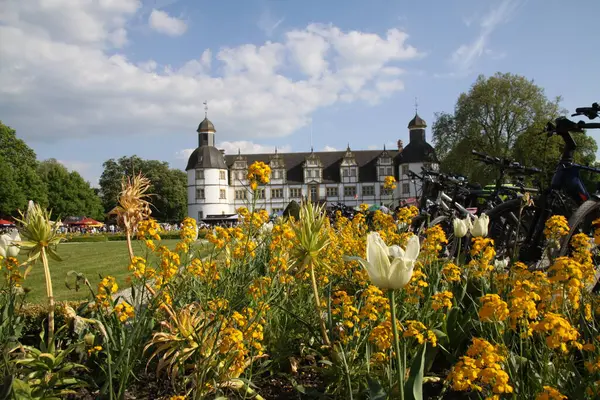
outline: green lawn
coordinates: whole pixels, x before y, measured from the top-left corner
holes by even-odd
[[[88,298],[90,291],[86,288],[81,288],[78,292],[68,289],[65,284],[66,274],[72,270],[83,273],[95,289],[102,276],[111,275],[116,278],[120,288],[127,288],[126,278],[129,274],[128,268],[129,262],[126,241],[117,241],[113,242],[81,243],[64,243],[59,245],[58,252],[63,261],[59,262],[49,259],[54,291],[56,301],[77,300]],[[27,297],[28,302],[37,303],[44,301],[46,297],[45,281],[42,264],[38,261],[32,269],[23,286],[32,290]],[[145,256],[146,250],[142,243],[133,241],[135,255]],[[162,244],[173,250],[178,240],[162,240]],[[201,242],[197,242],[193,249],[202,251],[204,247]],[[150,255],[150,263],[155,263],[157,257]]]

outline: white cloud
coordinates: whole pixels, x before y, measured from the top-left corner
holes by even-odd
[[[187,28],[186,22],[181,19],[174,17],[170,16],[167,12],[155,9],[153,9],[149,17],[149,24],[151,28],[158,32],[163,33],[169,36],[179,36],[186,32]]]
[[[237,141],[248,137],[261,138],[286,136],[308,124],[314,111],[341,102],[365,101],[373,103],[402,90],[402,62],[422,56],[417,49],[407,43],[408,34],[392,28],[384,35],[354,31],[344,31],[332,25],[311,24],[303,29],[296,29],[284,35],[281,41],[242,45],[230,48],[200,49],[195,57],[178,65],[163,65],[152,59],[131,61],[126,53],[114,49],[116,37],[127,38],[127,22],[142,11],[138,0],[106,0],[92,3],[72,0],[54,0],[52,8],[46,0],[0,2],[0,100],[0,111],[25,140],[44,140],[50,142],[77,137],[177,134],[194,130],[204,114],[202,100],[209,99],[211,120],[216,124],[220,140]]]
[[[274,153],[277,146],[259,144],[248,141],[240,140],[242,141],[224,141],[216,143],[216,147],[224,150],[226,155],[232,155],[240,153],[243,154],[255,154]],[[187,161],[195,148],[187,148],[175,153],[175,158],[181,160]],[[277,147],[277,152],[284,153],[291,152],[291,146],[287,145],[283,146]]]
[[[326,144],[322,150],[323,151],[327,152],[332,151],[338,151],[335,147],[327,145]]]
[[[490,36],[501,25],[507,22],[520,5],[520,0],[502,0],[499,5],[491,10],[479,20],[479,34],[470,44],[463,44],[456,49],[451,56],[450,60],[456,67],[461,74],[469,73],[472,69],[476,61],[484,54],[488,54],[489,49],[487,48]],[[465,20],[468,27],[475,21],[470,18]],[[449,74],[440,74],[440,76]]]

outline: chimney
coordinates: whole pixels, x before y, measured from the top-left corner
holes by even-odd
[[[402,140],[398,140],[397,144],[398,148],[398,151],[401,152],[403,151],[403,142]]]

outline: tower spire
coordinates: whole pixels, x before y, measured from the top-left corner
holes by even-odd
[[[419,113],[418,112],[418,99],[419,98],[415,97],[415,114]]]
[[[205,114],[205,118],[207,118],[208,106],[208,100],[206,100],[202,103],[204,104]]]

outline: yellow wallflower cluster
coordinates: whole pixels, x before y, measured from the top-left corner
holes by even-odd
[[[400,208],[396,214],[397,220],[398,223],[407,225],[411,224],[413,219],[419,214],[419,211],[417,207],[413,206],[408,206],[410,207],[404,207]]]
[[[196,221],[194,218],[186,217],[182,223],[182,228],[180,232],[180,236],[181,240],[189,244],[197,239],[198,232],[197,227]]]
[[[501,299],[499,295],[495,294],[489,294],[480,298],[481,303],[481,307],[478,314],[481,321],[484,322],[501,322],[507,319],[509,315],[508,307],[506,302]]]
[[[592,222],[592,225],[594,229],[594,235],[593,233],[594,238],[594,242],[596,245],[600,245],[600,217]]]
[[[397,224],[392,215],[386,214],[378,210],[373,213],[373,222],[374,230],[378,232],[383,240],[388,246],[393,245],[398,245],[402,247],[405,247],[408,240],[413,234],[409,232],[399,232]]]
[[[131,306],[128,302],[124,301],[122,301],[114,307],[114,311],[116,315],[120,322],[124,322],[134,317],[135,314],[133,306]]]
[[[551,245],[555,245],[559,243],[562,237],[568,234],[570,230],[566,217],[561,215],[553,215],[546,221],[545,225],[544,234]]]
[[[251,189],[255,191],[259,184],[265,184],[269,183],[271,174],[271,169],[268,165],[261,161],[258,161],[251,164],[248,168],[247,178],[249,182]]]
[[[509,383],[509,376],[503,369],[502,365],[505,361],[505,357],[501,353],[498,347],[481,338],[473,338],[473,341],[467,352],[466,356],[462,356],[457,364],[454,365],[447,377],[454,391],[469,391],[486,392],[493,394],[491,398],[499,399],[499,395],[507,393],[512,393],[514,389]]]
[[[581,265],[582,280],[585,284],[592,283],[595,276],[595,266],[592,259],[592,243],[589,237],[584,233],[580,233],[573,236],[570,243],[572,250],[571,257]]]
[[[361,321],[361,328],[363,329],[369,325],[382,319],[389,319],[391,315],[390,312],[389,300],[380,289],[373,285],[369,285],[363,292],[361,298],[363,303],[358,314]]]
[[[118,284],[116,283],[116,279],[112,276],[107,276],[98,283],[98,288],[96,296],[96,305],[99,309],[100,307],[106,308],[110,307],[110,300],[113,294],[115,294],[118,290]]]
[[[384,179],[384,184],[383,186],[385,190],[391,191],[395,189],[396,189],[396,180],[394,176],[386,176]]]
[[[271,286],[272,280],[270,277],[264,276],[255,279],[248,289],[250,296],[257,300],[267,295]]]
[[[173,278],[177,274],[181,262],[179,254],[175,252],[170,251],[166,246],[161,246],[157,251],[160,255],[160,268],[158,271],[158,276],[155,282],[156,287],[160,287],[165,284]]]
[[[151,279],[156,275],[156,271],[152,267],[148,267],[145,258],[135,256],[131,262],[128,268],[130,272],[132,272],[133,276],[139,279]]]
[[[345,291],[340,290],[333,293],[332,300],[332,314],[339,325],[339,333],[341,341],[345,344],[352,336],[348,334],[349,330],[353,329],[360,320],[358,316],[358,310],[355,305],[355,300],[353,296],[349,296]],[[360,333],[357,329],[355,333],[359,334]]]
[[[380,352],[385,352],[391,348],[393,340],[393,336],[392,329],[391,319],[387,319],[376,326],[371,332],[369,336],[369,342],[374,344]],[[398,331],[401,331],[402,327],[398,321],[396,322]]]
[[[552,387],[548,386],[543,386],[543,391],[536,395],[536,396],[535,400],[566,400],[567,396],[562,395],[558,390]]]
[[[140,240],[148,239],[161,240],[160,234],[162,230],[160,226],[156,220],[152,219],[148,219],[139,222],[137,226],[137,238]]]
[[[516,280],[513,285],[512,289],[509,294],[510,322],[511,329],[516,330],[520,327],[523,329],[522,334],[524,338],[532,335],[532,330],[529,323],[536,320],[538,316],[537,303],[541,300],[541,296],[537,292],[539,286],[526,279],[524,280]]]
[[[487,277],[494,267],[491,264],[496,254],[494,247],[494,242],[492,239],[483,237],[473,237],[472,242],[471,252],[472,260],[467,264],[467,268],[474,278],[482,278]]]
[[[446,291],[436,293],[432,297],[432,309],[436,311],[452,308],[452,302],[453,296],[452,292]]]
[[[19,265],[18,260],[14,257],[7,257],[3,262],[4,266],[5,266],[4,270],[5,280],[9,287],[13,285],[16,287],[20,287],[24,277],[23,273],[19,269]],[[0,269],[3,269],[1,263],[0,265]]]
[[[405,338],[413,337],[417,340],[419,344],[423,344],[426,342],[430,343],[433,347],[437,347],[437,338],[434,332],[428,329],[422,322],[413,320],[409,320],[405,322],[405,325],[402,330],[403,331],[402,336]]]
[[[461,270],[458,266],[453,263],[448,263],[446,264],[445,264],[441,271],[444,278],[448,283],[456,282],[460,282],[461,280]]]
[[[564,298],[562,294],[566,294],[573,309],[578,310],[580,306],[581,298],[581,290],[584,288],[582,267],[580,263],[569,257],[558,257],[548,271],[549,281],[556,286],[554,293],[557,297],[554,306],[555,309],[561,307]]]
[[[413,274],[409,283],[404,289],[404,291],[407,295],[407,302],[411,304],[418,304],[424,296],[424,288],[426,288],[430,285],[427,281],[427,275],[423,272],[422,265],[423,264],[417,263],[413,271]]]
[[[198,277],[202,281],[212,286],[216,285],[216,281],[220,280],[220,277],[216,262],[213,260],[202,260],[194,257],[187,267],[187,271],[192,275]]]
[[[549,348],[554,349],[559,349],[564,353],[568,352],[568,345],[572,346],[579,350],[583,347],[578,341],[580,334],[564,317],[558,314],[548,312],[541,321],[532,324],[532,330],[546,336],[546,343]]]
[[[437,259],[439,252],[443,249],[443,245],[448,243],[445,233],[440,225],[436,225],[425,230],[425,234],[426,236],[423,242],[421,249],[421,256],[425,259]]]

